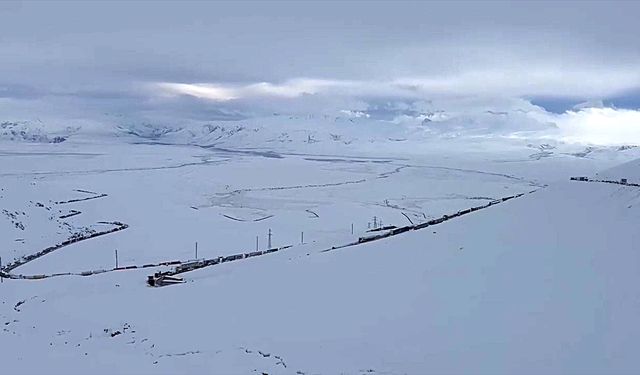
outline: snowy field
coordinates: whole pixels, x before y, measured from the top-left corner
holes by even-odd
[[[204,147],[197,142],[174,138],[160,142],[134,136],[125,139],[97,141],[69,141],[57,144],[0,143],[0,254],[3,264],[22,263],[4,271],[18,277],[114,269],[117,249],[119,267],[195,259],[195,241],[199,258],[212,258],[272,248],[292,246],[272,254],[222,264],[183,274],[186,283],[162,288],[148,288],[145,277],[168,266],[108,272],[86,277],[74,275],[31,280],[7,279],[0,285],[1,365],[12,373],[260,373],[305,374],[540,373],[637,373],[640,369],[635,350],[640,332],[638,225],[640,218],[640,187],[568,181],[572,175],[640,181],[637,148],[592,150],[581,146],[505,142],[500,148],[471,141],[463,148],[456,140],[399,146],[393,141],[330,148],[298,143],[257,147]],[[521,193],[526,195],[433,226],[365,244],[328,251],[367,236],[374,227],[415,225]],[[82,239],[30,261],[28,256],[75,238]]]

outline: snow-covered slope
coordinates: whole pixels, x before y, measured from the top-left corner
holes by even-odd
[[[597,175],[598,178],[602,179],[619,181],[619,180],[624,178],[628,180],[628,182],[637,184],[640,183],[640,159],[636,159],[614,167],[599,173]]]
[[[640,332],[640,301],[636,298],[640,277],[639,233],[640,197],[638,187],[567,181],[577,172],[594,175],[592,159],[571,156],[505,161],[503,153],[467,160],[465,153],[434,154],[423,159],[290,155],[277,157],[191,147],[109,144],[88,159],[83,146],[69,142],[33,148],[31,153],[4,151],[2,204],[18,212],[23,204],[31,220],[23,232],[9,219],[1,221],[7,232],[29,233],[25,244],[58,240],[49,220],[36,220],[39,206],[30,207],[30,197],[63,202],[92,195],[74,189],[106,193],[105,197],[51,206],[83,212],[69,219],[82,226],[115,219],[131,225],[126,230],[63,248],[12,271],[29,275],[113,267],[114,248],[119,250],[121,266],[193,257],[193,240],[199,240],[200,256],[211,257],[252,250],[256,233],[264,249],[267,229],[273,229],[274,246],[290,244],[295,246],[272,254],[227,263],[184,274],[187,283],[163,288],[145,287],[146,276],[161,268],[109,272],[90,277],[64,276],[35,281],[6,280],[0,286],[0,339],[3,367],[14,373],[258,373],[281,374],[568,373],[638,373],[635,349]],[[418,210],[437,217],[509,194],[538,191],[434,226],[369,243],[326,251],[364,235],[371,216],[384,217],[385,224],[406,225],[406,215]],[[625,174],[638,174],[637,162],[625,166]],[[61,146],[69,148],[66,155],[52,156]],[[7,242],[3,262],[14,246]],[[356,223],[355,234],[349,232],[349,223]],[[21,251],[40,250],[20,245]],[[530,176],[553,176],[538,180]]]

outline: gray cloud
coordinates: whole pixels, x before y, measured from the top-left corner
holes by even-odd
[[[640,2],[625,2],[270,2],[71,2],[4,2],[0,7],[0,97],[43,103],[60,102],[71,108],[75,100],[89,110],[132,113],[175,110],[176,115],[211,116],[318,106],[337,108],[387,97],[412,100],[446,96],[536,96],[585,99],[623,96],[640,88],[640,23],[635,19],[640,12]],[[182,90],[167,90],[163,83],[221,88],[234,94],[227,102]],[[315,81],[315,88],[299,84]]]

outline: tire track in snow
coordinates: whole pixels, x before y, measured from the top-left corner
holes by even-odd
[[[541,187],[545,187],[547,186],[531,180],[527,180],[523,177],[520,177],[503,173],[491,172],[479,170],[449,167],[442,166],[424,165],[407,164],[403,164],[404,166],[417,168],[421,168],[443,170],[453,171],[460,172],[485,175],[497,177],[500,177],[511,180],[529,183],[532,186]]]
[[[273,191],[283,190],[306,189],[315,188],[330,187],[346,185],[353,184],[358,184],[363,183],[367,181],[367,179],[360,179],[356,180],[351,180],[333,183],[315,184],[300,185],[280,186],[272,187],[250,188],[237,189],[232,191],[228,193],[220,193],[221,196],[224,197],[236,195],[242,193],[250,192]]]
[[[364,183],[372,180],[388,178],[390,176],[398,173],[402,170],[411,166],[400,166],[390,171],[380,173],[372,178],[365,178],[354,180],[350,180],[332,183],[299,185],[279,186],[266,187],[237,189],[229,192],[215,194],[221,199],[229,198],[236,195],[243,193],[288,190],[307,189],[342,186],[347,185]]]
[[[274,215],[269,215],[262,217],[254,219],[242,219],[234,217],[229,215],[223,214],[220,215],[229,219],[240,222],[257,222],[268,219],[274,217]]]
[[[175,165],[163,166],[140,167],[128,168],[100,169],[72,171],[51,171],[29,172],[21,173],[23,172],[0,173],[0,177],[40,176],[51,176],[74,175],[82,175],[118,172],[154,171],[158,170],[177,169],[193,166],[198,166],[223,163],[232,159],[217,159],[215,160],[205,160],[198,162],[183,163]]]

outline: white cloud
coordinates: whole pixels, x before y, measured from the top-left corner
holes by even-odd
[[[152,87],[163,95],[186,95],[214,101],[224,101],[257,98],[295,98],[305,95],[331,95],[361,97],[386,97],[397,96],[411,98],[426,98],[459,96],[463,95],[515,97],[522,96],[546,96],[584,98],[613,96],[640,87],[640,69],[631,67],[599,68],[520,66],[481,69],[443,75],[406,77],[389,80],[351,80],[295,78],[281,83],[262,82],[242,84],[208,83],[176,83],[168,82],[153,84]]]
[[[238,98],[238,94],[235,89],[222,87],[214,84],[197,84],[175,83],[159,83],[154,85],[156,89],[160,90],[160,94],[164,96],[181,95],[185,95],[216,101],[226,101],[236,99]]]
[[[559,129],[561,139],[571,142],[588,143],[603,145],[618,145],[623,144],[640,145],[640,111],[609,108],[589,108],[576,111],[570,111],[555,117],[554,121],[557,125]]]
[[[265,97],[295,98],[304,95],[311,95],[340,88],[345,88],[353,84],[348,81],[338,81],[315,79],[293,79],[280,84],[265,82],[252,83],[243,85],[233,84],[211,83],[176,83],[164,82],[151,85],[152,90],[159,90],[161,95],[167,96],[178,95],[186,95],[214,101],[225,101],[248,98]]]

